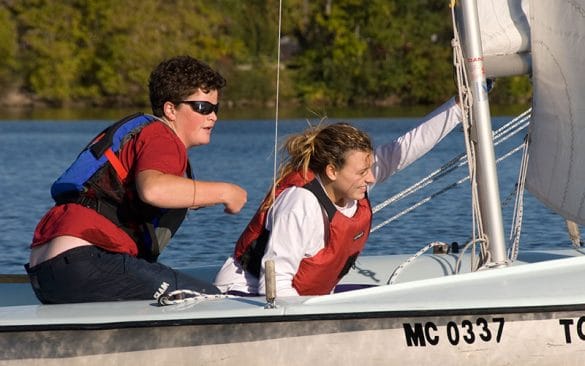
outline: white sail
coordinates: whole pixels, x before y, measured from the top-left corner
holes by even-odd
[[[530,38],[529,11],[528,0],[482,0],[477,2],[481,34],[482,47],[484,56],[508,55],[529,52],[530,50]]]
[[[530,73],[530,35],[529,12],[529,0],[482,0],[477,2],[485,73],[487,77],[496,77],[526,74]]]
[[[527,180],[528,190],[550,208],[564,217],[581,224],[585,223],[585,0],[565,0],[550,1],[534,0],[530,2],[531,23],[533,83],[533,115],[530,134],[531,142],[529,152],[530,156]]]

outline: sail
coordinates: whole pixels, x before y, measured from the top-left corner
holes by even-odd
[[[482,46],[484,56],[507,55],[530,52],[530,40],[529,7],[528,0],[477,0]]]
[[[480,32],[486,77],[496,77],[526,74],[530,73],[530,41],[529,0],[479,0],[477,5],[480,27]]]
[[[534,0],[530,2],[533,97],[532,120],[530,130],[529,165],[526,185],[530,192],[551,209],[566,218],[585,225],[585,0],[560,0],[550,1]]]

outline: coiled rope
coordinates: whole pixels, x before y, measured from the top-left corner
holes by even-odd
[[[162,306],[173,305],[187,302],[194,303],[198,303],[202,301],[216,299],[222,299],[235,297],[231,295],[217,294],[212,295],[201,293],[196,291],[184,289],[180,289],[165,293],[158,297],[157,302]]]

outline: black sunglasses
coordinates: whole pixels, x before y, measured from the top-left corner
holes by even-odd
[[[213,104],[209,102],[205,101],[180,101],[173,103],[176,104],[182,104],[180,103],[188,104],[192,109],[194,111],[200,114],[204,115],[208,115],[214,112],[218,115],[219,107],[219,103],[217,104]]]

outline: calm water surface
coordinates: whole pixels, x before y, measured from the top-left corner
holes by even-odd
[[[213,207],[190,212],[186,221],[160,259],[164,263],[179,267],[203,264],[220,264],[232,252],[235,241],[253,214],[273,179],[273,165],[275,125],[272,120],[235,120],[217,123],[210,145],[191,149],[190,156],[197,178],[204,180],[222,180],[238,183],[248,191],[248,204],[239,215],[224,215],[222,207]],[[29,245],[34,228],[41,217],[52,205],[49,191],[51,184],[72,161],[87,141],[112,121],[20,121],[0,121],[0,201],[3,209],[0,218],[2,256],[0,258],[0,273],[24,273],[23,264],[27,262]],[[363,254],[382,254],[413,253],[431,241],[466,242],[471,234],[469,183],[464,183],[373,233]],[[464,151],[463,136],[460,130],[455,130],[427,155],[403,171],[398,173],[372,191],[371,198],[374,205],[409,186]],[[526,193],[521,249],[568,247],[570,245],[563,220]],[[364,119],[350,121],[368,132],[377,145],[398,137],[419,122],[414,118]],[[514,200],[507,200],[514,187],[520,158],[517,154],[498,166],[501,194],[504,204],[504,224],[508,236]],[[467,168],[463,167],[431,188],[419,194],[408,202],[399,202],[378,212],[374,218],[374,225],[380,223],[426,196],[442,189],[467,173]],[[300,131],[308,124],[306,120],[285,120],[278,123],[279,142],[288,134]],[[518,136],[495,150],[498,156],[520,143],[522,137]],[[507,118],[499,118],[494,121],[494,129],[502,124]]]

